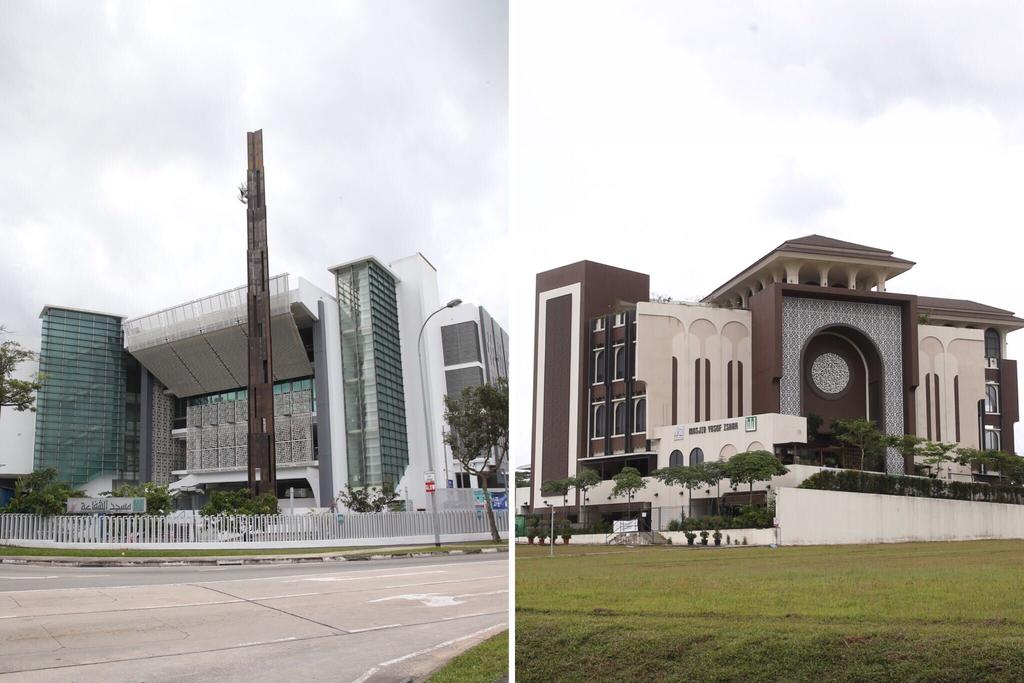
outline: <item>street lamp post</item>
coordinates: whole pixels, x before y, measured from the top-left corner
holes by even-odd
[[[551,510],[550,523],[550,546],[549,557],[554,557],[554,540],[555,536],[554,521],[554,513],[555,507],[553,504],[546,502],[546,506],[547,504]]]
[[[454,308],[462,303],[462,299],[453,299],[444,306],[431,313],[424,321],[419,331],[417,345],[419,364],[425,433],[427,444],[428,466],[431,472],[434,473],[434,462],[432,446],[432,434],[429,410],[427,385],[428,377],[424,370],[422,343],[423,333],[428,322],[435,315],[449,308]],[[440,540],[437,507],[436,502],[436,495],[432,490],[429,494],[431,503],[435,546],[440,548]]]

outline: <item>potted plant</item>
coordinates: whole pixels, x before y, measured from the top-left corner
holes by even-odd
[[[687,540],[687,544],[693,546],[697,535],[694,531],[686,531],[684,534]]]
[[[708,542],[708,538],[709,534],[706,530],[700,532],[701,541],[701,545],[707,546]]]
[[[538,535],[539,531],[536,526],[531,526],[526,528],[526,534],[529,544],[535,544],[535,540]]]
[[[722,535],[719,530],[715,530],[711,537],[713,537],[715,546],[720,546],[721,544]]]
[[[572,535],[572,531],[571,526],[568,520],[564,520],[561,525],[559,533],[563,541],[563,544],[568,544],[570,539]]]

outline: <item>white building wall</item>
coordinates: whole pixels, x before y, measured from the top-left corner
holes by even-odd
[[[405,396],[407,434],[410,463],[405,475],[397,487],[402,497],[411,500],[414,509],[428,509],[429,503],[425,490],[424,475],[429,469],[427,446],[428,432],[424,418],[422,384],[417,344],[418,334],[425,318],[442,306],[438,292],[436,269],[419,253],[388,264],[400,280],[397,287],[397,298]],[[435,463],[434,469],[438,489],[445,488],[454,471],[443,444],[444,407],[443,398],[445,390],[439,314],[431,320],[424,331],[422,344],[428,399],[427,411],[430,422],[429,438],[432,444]]]
[[[324,457],[323,444],[330,443],[331,471],[331,490],[334,496],[338,495],[348,480],[347,442],[345,422],[340,323],[337,301],[330,295],[300,278],[298,299],[315,315],[319,313],[319,303],[323,302],[323,319],[319,321],[324,333],[329,407],[329,429],[324,428],[324,419],[318,415],[318,442],[320,446],[320,459]],[[317,505],[328,508],[332,500],[322,500],[318,477],[323,475],[323,469],[319,467],[317,481],[311,481]]]
[[[701,364],[701,385],[695,406],[695,360],[702,359],[710,360],[710,420],[717,420],[729,416],[728,363],[733,362],[732,415],[745,415],[750,413],[752,384],[751,343],[751,320],[749,311],[715,307],[703,304],[651,303],[637,303],[637,379],[645,382],[647,389],[647,423],[649,432],[659,427],[673,424],[672,413],[672,357],[677,358],[677,422],[693,422],[698,407],[702,421],[707,414],[705,407],[706,394],[704,389],[706,366]],[[740,393],[738,362],[743,364],[742,389]],[[739,400],[742,392],[742,406]]]

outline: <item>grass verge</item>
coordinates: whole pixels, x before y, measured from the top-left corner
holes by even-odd
[[[697,551],[680,548],[567,547],[550,560],[545,550],[519,546],[516,551],[516,673],[518,681],[618,681],[622,680],[813,681],[895,680],[906,681],[1019,681],[1024,663],[1024,543],[1017,541],[974,542]]]
[[[430,676],[427,683],[494,683],[509,673],[508,661],[509,633],[505,630],[475,646],[453,659],[441,669]]]
[[[283,548],[269,549],[165,550],[72,549],[42,548],[29,548],[10,546],[0,546],[0,556],[102,558],[117,557],[136,558],[159,557],[237,557],[271,555],[324,555],[367,556],[375,554],[402,555],[425,552],[461,550],[468,553],[479,552],[484,548],[494,548],[501,547],[505,544],[481,543],[471,543],[443,545],[440,549],[434,546],[392,547]]]

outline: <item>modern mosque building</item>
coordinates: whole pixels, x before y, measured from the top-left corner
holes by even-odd
[[[507,375],[508,336],[483,308],[467,304],[458,305],[459,318],[439,314],[423,328],[421,349],[417,341],[425,319],[445,305],[439,301],[436,269],[419,253],[386,265],[372,256],[332,267],[334,291],[324,291],[301,277],[279,275],[270,279],[278,496],[294,495],[302,507],[330,507],[346,484],[356,487],[392,484],[411,510],[428,506],[423,474],[430,469],[427,447],[430,440],[437,473],[439,507],[473,507],[475,478],[464,476],[443,445],[444,395]],[[150,481],[169,485],[199,503],[214,488],[243,486],[247,480],[247,288],[243,286],[134,318],[49,305],[42,310],[42,342],[39,370],[46,378],[37,400],[34,467],[56,467],[62,479],[95,495],[123,482]],[[449,351],[449,336],[458,341],[458,359]],[[490,487],[505,487],[503,475],[491,480]]]
[[[611,497],[611,478],[628,465],[647,475],[659,468],[725,459],[740,451],[772,450],[792,471],[770,485],[791,486],[823,466],[857,468],[861,464],[830,437],[833,419],[870,418],[885,434],[908,434],[979,449],[1014,452],[1014,426],[1018,419],[1017,363],[1006,358],[1006,336],[1024,326],[1024,321],[1008,311],[970,301],[888,292],[889,282],[915,264],[880,249],[815,235],[786,241],[732,277],[699,302],[650,301],[648,275],[585,261],[537,275],[532,460],[530,499],[516,501],[521,508],[569,505],[570,516],[581,503],[606,516],[614,516],[631,504]],[[574,476],[583,467],[596,470],[604,481],[581,500],[542,496],[543,482]],[[632,510],[681,505],[680,489],[666,487],[651,479],[632,501]],[[892,450],[864,468],[911,475],[921,467]],[[954,465],[942,477],[981,480],[992,474]],[[697,515],[716,492],[694,490],[693,505]]]

